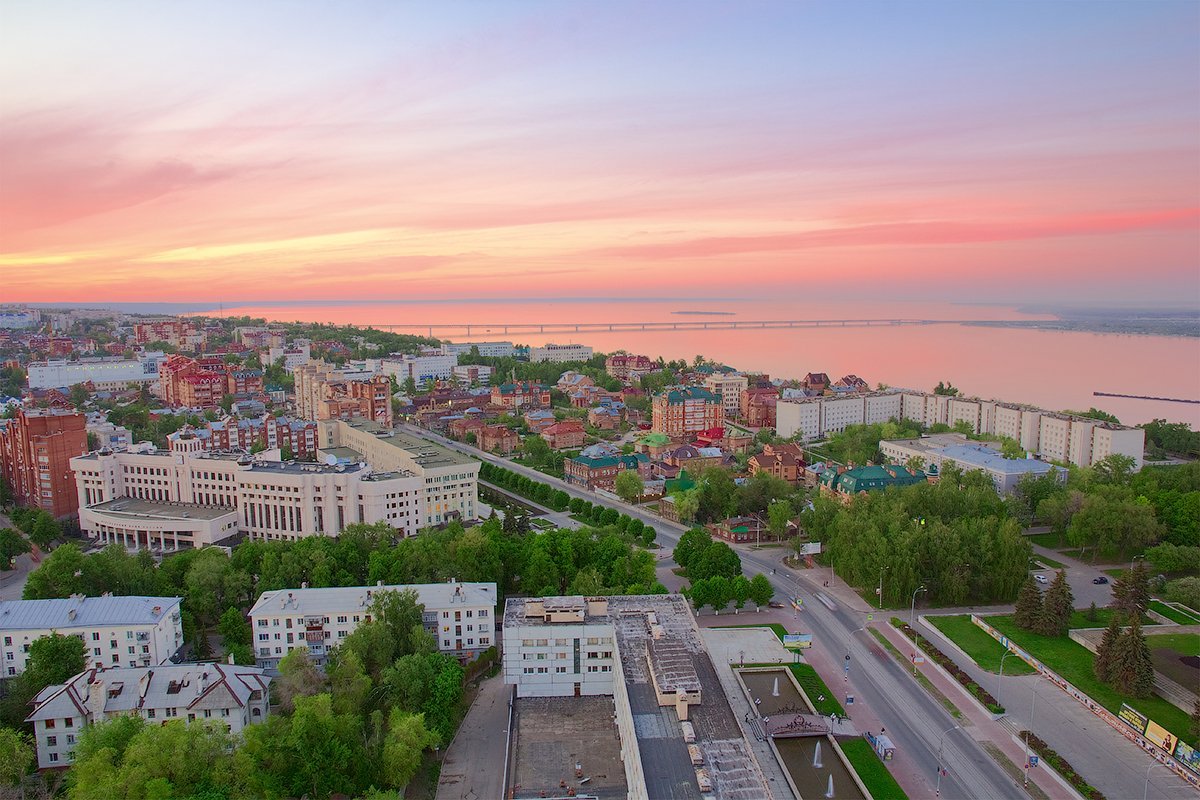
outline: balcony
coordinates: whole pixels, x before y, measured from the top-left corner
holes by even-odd
[[[304,632],[304,640],[307,642],[323,642],[325,638],[323,631],[310,631],[312,630]]]
[[[146,642],[150,641],[150,637],[149,633],[145,632],[137,632],[135,635],[136,641],[141,642]]]

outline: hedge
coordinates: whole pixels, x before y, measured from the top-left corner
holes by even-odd
[[[1099,790],[1087,783],[1061,755],[1048,746],[1046,742],[1030,731],[1024,730],[1018,735],[1021,740],[1028,743],[1029,748],[1043,760],[1047,762],[1085,798],[1089,800],[1106,800],[1105,796]]]
[[[991,694],[980,686],[961,668],[927,639],[912,629],[909,625],[898,618],[892,616],[891,624],[900,630],[924,652],[949,673],[964,687],[986,708],[993,714],[1002,714],[1005,710]]]

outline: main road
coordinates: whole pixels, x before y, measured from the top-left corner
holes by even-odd
[[[942,796],[947,798],[1028,799],[1028,795],[955,721],[937,701],[930,697],[893,658],[877,659],[867,655],[861,630],[867,623],[866,616],[835,603],[835,610],[815,601],[816,586],[805,577],[786,571],[780,574],[777,559],[754,552],[741,552],[743,569],[750,574],[762,572],[781,595],[792,595],[802,585],[801,594],[809,594],[804,604],[807,623],[817,639],[827,644],[833,653],[850,641],[851,662],[848,678],[858,702],[866,702],[888,730],[889,735],[933,782],[940,764],[945,765],[950,773],[941,780]],[[408,432],[455,451],[483,460],[548,484],[594,504],[610,507],[655,527],[660,542],[673,547],[687,528],[623,503],[609,499],[537,471],[411,425],[401,425]]]

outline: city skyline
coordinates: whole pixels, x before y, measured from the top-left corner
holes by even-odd
[[[244,296],[284,301],[498,299],[603,295],[617,297],[844,296],[848,284],[867,297],[1010,302],[1079,300],[1118,302],[1194,304],[1200,295],[1200,43],[1200,5],[1168,2],[1085,4],[950,3],[557,5],[533,3],[320,7],[204,5],[68,4],[8,5],[0,68],[0,264],[6,276],[5,302],[208,302]]]

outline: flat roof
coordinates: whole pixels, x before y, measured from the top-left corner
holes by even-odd
[[[496,605],[497,591],[495,583],[447,583],[426,584],[282,589],[263,593],[251,609],[249,615],[311,614],[325,614],[357,611],[369,606],[374,595],[387,591],[413,590],[417,593],[419,602],[426,607],[447,608],[457,604],[465,606]]]
[[[209,506],[189,503],[155,502],[132,497],[121,497],[92,506],[86,507],[91,510],[130,516],[157,517],[172,519],[192,519],[213,520],[229,514],[237,514],[233,507]]]
[[[446,466],[477,464],[476,460],[442,447],[422,438],[383,426],[371,420],[340,420],[349,427],[361,430],[372,435],[379,441],[407,452],[421,468]]]
[[[167,614],[177,609],[182,597],[118,596],[88,597],[77,595],[65,599],[22,600],[0,601],[0,630],[31,630],[81,628],[136,624],[156,624]]]
[[[538,697],[516,698],[513,703],[513,719],[516,732],[514,768],[509,783],[514,798],[557,797],[565,793],[560,784],[564,781],[580,795],[590,795],[602,800],[626,798],[628,794],[619,738],[616,734],[614,699],[610,696],[583,697]],[[584,778],[575,777],[575,763],[580,765]]]

